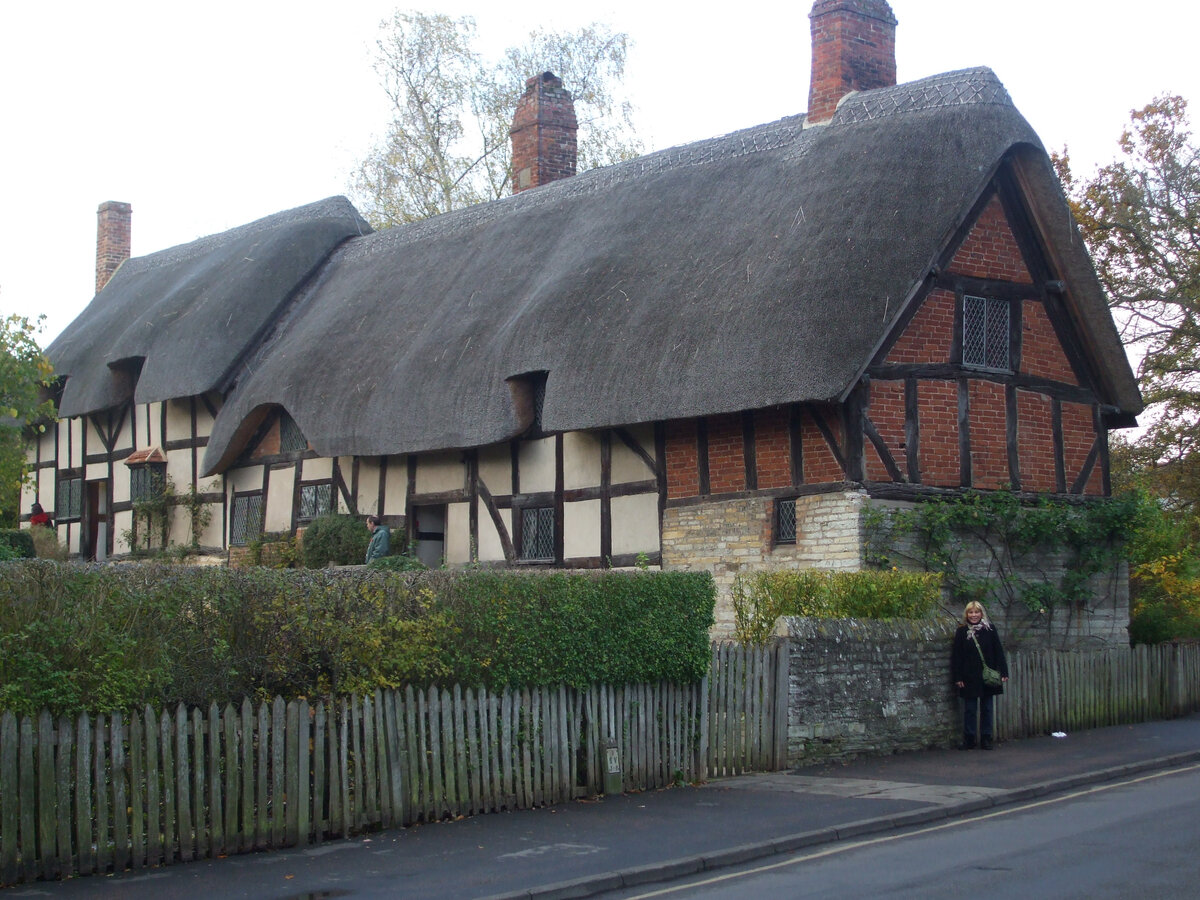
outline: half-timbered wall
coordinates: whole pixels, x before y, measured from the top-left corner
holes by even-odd
[[[201,547],[222,547],[224,518],[222,478],[203,479],[198,476],[199,463],[216,411],[210,399],[197,397],[158,403],[134,404],[96,414],[59,421],[30,446],[29,456],[35,476],[22,495],[25,513],[33,502],[40,502],[54,520],[60,536],[72,555],[103,559],[131,551],[126,536],[134,526],[130,459],[136,452],[156,450],[166,462],[166,474],[180,494],[195,488],[213,508],[212,520],[199,539]],[[179,510],[172,518],[169,541],[179,544],[191,543],[190,518]],[[77,510],[70,508],[68,498],[59,496],[60,485],[78,479],[82,480]]]
[[[909,321],[870,369],[863,416],[865,477],[870,482],[897,482],[941,488],[1013,489],[1039,493],[1104,495],[1107,491],[1107,436],[1096,397],[1088,384],[1085,368],[1070,348],[1074,338],[1062,309],[1061,288],[1050,281],[1033,238],[1011,222],[1020,218],[1018,207],[1011,216],[999,190],[991,194],[974,224]],[[964,303],[966,297],[992,298],[1008,308],[1008,366],[987,369],[963,363]]]

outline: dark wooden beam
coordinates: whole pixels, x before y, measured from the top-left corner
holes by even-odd
[[[906,480],[885,442],[868,416],[864,414],[861,421],[864,432],[877,452],[890,477],[897,482],[902,482]]]
[[[1053,397],[1051,401],[1052,423],[1052,437],[1054,456],[1056,492],[1061,493],[1066,492],[1065,456],[1061,401]]]
[[[705,418],[697,418],[696,423],[696,435],[698,482],[698,492],[700,496],[708,496],[710,492],[710,483],[707,424]]]
[[[960,459],[960,486],[969,488],[973,483],[970,430],[970,409],[969,380],[961,376],[957,381],[959,455]]]
[[[905,378],[905,440],[906,462],[908,481],[912,483],[921,483],[920,462],[920,424],[918,383],[915,377]]]
[[[1016,389],[1013,385],[1007,385],[1005,392],[1006,422],[1006,444],[1009,472],[1009,481],[1012,490],[1017,491],[1021,490],[1021,479],[1018,438],[1019,434],[1018,423],[1018,407]]]
[[[743,452],[745,476],[744,482],[746,490],[756,490],[758,485],[755,436],[754,411],[743,411],[741,418],[743,442]]]

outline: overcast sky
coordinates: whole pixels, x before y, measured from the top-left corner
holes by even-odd
[[[207,0],[203,3],[107,2],[7,2],[0,11],[0,181],[6,211],[0,215],[0,312],[47,317],[40,340],[46,344],[92,299],[97,207],[107,199],[132,203],[132,252],[139,256],[335,194],[347,193],[350,170],[386,125],[387,106],[370,63],[378,23],[398,5],[384,0],[346,0],[339,4],[301,0]],[[1197,4],[1172,0],[1115,3],[1104,0],[890,0],[897,19],[898,74],[900,82],[978,64],[992,67],[1049,149],[1069,146],[1075,169],[1084,173],[1116,156],[1116,141],[1132,109],[1167,91],[1200,104],[1200,74],[1195,41],[1200,19]],[[805,111],[809,76],[809,0],[740,3],[704,12],[640,0],[603,0],[542,13],[548,29],[569,29],[597,20],[633,38],[626,82],[646,149],[662,149]],[[527,17],[542,6],[436,0],[414,8],[476,17],[484,51],[519,43],[535,23]]]

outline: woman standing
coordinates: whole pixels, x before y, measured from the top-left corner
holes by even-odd
[[[980,735],[979,746],[985,750],[993,750],[994,696],[1003,693],[1003,685],[1008,679],[1008,668],[1002,644],[998,634],[988,620],[982,604],[973,600],[965,606],[963,623],[957,628],[953,643],[951,661],[951,677],[964,701],[963,740],[958,749],[967,750],[976,747],[976,735]],[[984,682],[984,664],[1000,673],[1000,683],[991,685]]]

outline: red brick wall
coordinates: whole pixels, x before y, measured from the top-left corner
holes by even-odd
[[[1068,491],[1080,473],[1096,438],[1092,407],[1083,404],[1062,402],[1061,409],[1066,485]],[[1103,494],[1101,465],[1097,459],[1096,467],[1084,490],[1088,494]]]
[[[789,415],[786,407],[755,412],[755,452],[758,488],[763,489],[786,487],[792,485],[789,428]]]
[[[667,479],[667,498],[693,497],[699,495],[699,480],[696,424],[694,420],[680,420],[667,423],[665,437],[665,459]]]
[[[1021,370],[1033,375],[1068,384],[1079,384],[1077,379],[1059,341],[1043,305],[1040,301],[1024,301],[1022,313],[1022,335]]]
[[[882,0],[817,0],[810,13],[812,53],[808,118],[814,122],[825,121],[832,116],[841,97],[853,90],[866,90],[896,84],[895,34],[896,20],[888,4]]]
[[[250,455],[252,459],[278,455],[281,451],[281,435],[279,419],[276,417],[258,444],[252,451]]]
[[[998,197],[993,197],[983,211],[949,266],[949,271],[963,275],[1031,284],[1031,279]]]
[[[1017,411],[1018,419],[1017,442],[1020,469],[1021,489],[1026,491],[1053,492],[1056,488],[1051,400],[1043,394],[1020,390],[1017,393]]]
[[[845,480],[845,474],[822,434],[806,412],[803,421],[802,431],[803,471],[805,483],[812,484],[839,482]],[[840,447],[845,447],[841,418],[832,407],[817,407],[823,421],[834,436]]]
[[[997,489],[1010,485],[1011,479],[1008,467],[1005,389],[999,384],[972,379],[968,384],[968,399],[970,411],[970,428],[972,483],[975,487],[986,489]]]
[[[920,424],[920,466],[923,484],[951,487],[958,487],[961,481],[959,451],[957,384],[951,381],[921,381],[918,386],[918,412]]]
[[[716,494],[746,491],[746,475],[742,419],[740,415],[713,416],[707,419],[709,477],[710,492]]]
[[[872,381],[870,388],[870,400],[868,415],[902,473],[906,472],[907,460],[905,445],[905,387],[902,381]],[[867,480],[890,481],[890,476],[872,442],[867,438],[864,453]]]
[[[887,364],[924,364],[949,362],[955,319],[955,297],[953,292],[939,289],[931,292],[888,353],[886,360]]]
[[[97,212],[97,239],[95,285],[96,293],[100,292],[122,262],[130,257],[131,249],[131,204],[108,200],[100,205]]]

